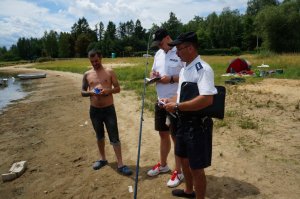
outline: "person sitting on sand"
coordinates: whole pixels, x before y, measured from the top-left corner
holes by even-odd
[[[108,133],[110,142],[114,149],[117,160],[118,168],[118,172],[125,175],[131,175],[132,173],[129,167],[123,164],[118,128],[117,123],[117,118],[115,110],[113,98],[113,94],[120,92],[120,87],[116,75],[113,70],[104,68],[101,62],[102,56],[101,52],[96,50],[92,50],[88,52],[88,57],[93,67],[92,69],[84,73],[82,84],[82,89],[81,93],[83,97],[90,97],[90,116],[94,130],[95,130],[97,139],[97,143],[100,155],[100,160],[96,161],[93,166],[93,170],[97,170],[108,164],[105,153],[104,125],[104,123]]]

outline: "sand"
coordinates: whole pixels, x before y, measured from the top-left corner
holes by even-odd
[[[11,105],[0,116],[0,174],[6,173],[14,162],[26,160],[28,164],[28,168],[22,176],[10,182],[0,182],[0,199],[17,198],[27,199],[38,198],[90,198],[113,199],[133,198],[133,193],[129,191],[129,185],[134,189],[135,182],[138,141],[140,131],[141,99],[132,92],[122,90],[119,94],[114,95],[115,104],[117,113],[124,163],[134,170],[134,175],[129,177],[120,175],[116,170],[116,160],[111,146],[107,141],[106,148],[107,157],[109,162],[108,166],[96,171],[92,169],[93,162],[99,158],[94,132],[88,115],[89,99],[80,96],[82,75],[64,72],[46,71],[47,78],[31,80],[35,82],[26,88],[30,93],[26,98]],[[232,199],[242,198],[281,199],[296,199],[300,197],[300,115],[299,111],[300,95],[300,80],[266,79],[257,84],[227,86],[228,94],[226,100],[226,116],[223,121],[215,120],[213,143],[213,155],[212,166],[206,169],[208,183],[207,190],[207,198],[215,199],[219,198]],[[154,126],[153,115],[145,110],[142,126],[141,152],[137,198],[150,199],[169,199],[174,198],[171,194],[171,189],[165,185],[171,173],[149,178],[145,173],[159,160],[159,138],[157,132],[153,131]],[[18,73],[22,72],[37,71],[24,66],[0,68],[1,72],[6,71]],[[174,168],[173,149],[168,159],[169,167]],[[178,188],[184,188],[183,183]]]

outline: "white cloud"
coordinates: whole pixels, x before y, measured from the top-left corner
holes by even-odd
[[[34,0],[0,0],[0,46],[9,46],[16,43],[19,37],[24,37],[28,38],[33,37],[42,37],[45,31],[55,30],[59,32],[64,31],[70,32],[72,25],[77,22],[79,18],[85,17],[89,23],[91,28],[101,21],[106,26],[109,21],[113,21],[117,26],[121,22],[125,22],[131,20],[135,22],[138,18],[141,22],[143,27],[149,29],[153,23],[159,25],[169,19],[170,12],[173,12],[182,23],[186,23],[197,15],[202,17],[206,16],[214,11],[220,13],[226,7],[230,7],[230,9],[238,9],[244,11],[247,6],[247,0],[176,0],[111,0],[74,0],[70,1],[60,0],[46,0],[42,1]]]

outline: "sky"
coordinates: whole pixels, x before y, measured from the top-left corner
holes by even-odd
[[[130,20],[136,21],[138,18],[145,29],[150,29],[154,23],[159,26],[164,22],[168,20],[170,12],[173,12],[178,19],[184,24],[191,20],[196,16],[205,17],[213,12],[220,14],[224,8],[229,8],[232,10],[238,9],[242,15],[245,13],[248,0],[0,0],[0,47],[6,46],[8,50],[14,44],[16,44],[19,38],[23,37],[28,38],[41,38],[45,31],[53,30],[59,32],[70,32],[72,27],[80,18],[85,17],[89,24],[90,28],[94,29],[96,24],[103,21],[105,28],[109,21],[114,22],[118,28],[119,22],[126,22]]]

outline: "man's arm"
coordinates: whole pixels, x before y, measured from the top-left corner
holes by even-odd
[[[170,112],[175,112],[175,110],[176,108],[181,111],[196,111],[205,108],[213,103],[213,95],[201,95],[194,98],[194,99],[183,102],[178,103],[172,102],[168,103],[164,106],[167,111]]]
[[[87,74],[85,73],[83,77],[82,83],[82,87],[81,94],[83,97],[89,97],[93,95],[94,93],[90,91],[88,91],[89,86],[88,83],[87,78]]]
[[[181,111],[195,111],[200,110],[205,108],[213,103],[213,95],[200,95],[191,100],[179,103],[178,105],[178,109]]]
[[[113,88],[111,90],[112,95],[113,94],[121,92],[120,91],[120,86],[118,82],[116,74],[115,75],[114,71],[111,71],[112,79]]]

